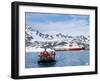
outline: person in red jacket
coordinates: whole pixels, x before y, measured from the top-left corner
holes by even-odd
[[[46,48],[44,52],[43,51],[43,56],[46,57],[50,56],[49,55],[49,54],[46,50]]]

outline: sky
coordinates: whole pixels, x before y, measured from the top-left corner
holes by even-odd
[[[74,36],[83,35],[89,35],[89,15],[84,15],[80,14],[82,15],[72,14],[66,14],[50,13],[37,13],[31,12],[27,12],[26,11],[25,16],[26,20],[25,18],[26,25],[40,31],[40,32],[45,33],[51,34],[52,32],[52,34],[55,33],[62,33],[68,35],[76,35]]]

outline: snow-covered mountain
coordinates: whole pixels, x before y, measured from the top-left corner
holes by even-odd
[[[32,47],[35,48],[51,48],[52,50],[52,48],[60,45],[61,46],[65,45],[66,44],[71,42],[75,42],[76,43],[80,46],[80,45],[85,47],[85,49],[89,49],[89,38],[91,37],[82,35],[78,36],[72,36],[65,34],[60,33],[62,32],[56,33],[49,33],[51,34],[46,33],[42,33],[41,31],[33,29],[35,28],[33,27],[34,28],[30,27],[26,27],[25,34],[26,48]]]

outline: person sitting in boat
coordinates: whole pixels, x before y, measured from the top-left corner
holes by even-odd
[[[43,51],[42,53],[41,51],[39,56],[42,61],[43,58]]]
[[[49,55],[49,54],[46,50],[46,48],[44,52],[43,50],[43,56],[48,57]]]
[[[50,58],[50,59],[55,60],[55,55],[56,55],[55,51],[51,51]]]

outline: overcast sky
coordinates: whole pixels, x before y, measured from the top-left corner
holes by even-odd
[[[61,33],[71,35],[89,35],[89,16],[87,15],[76,15],[72,14],[74,15],[70,14],[58,14],[42,13],[34,13],[26,12],[25,14],[26,20],[26,24],[31,27],[37,30],[38,30],[43,33],[51,33],[49,34],[54,33]]]

